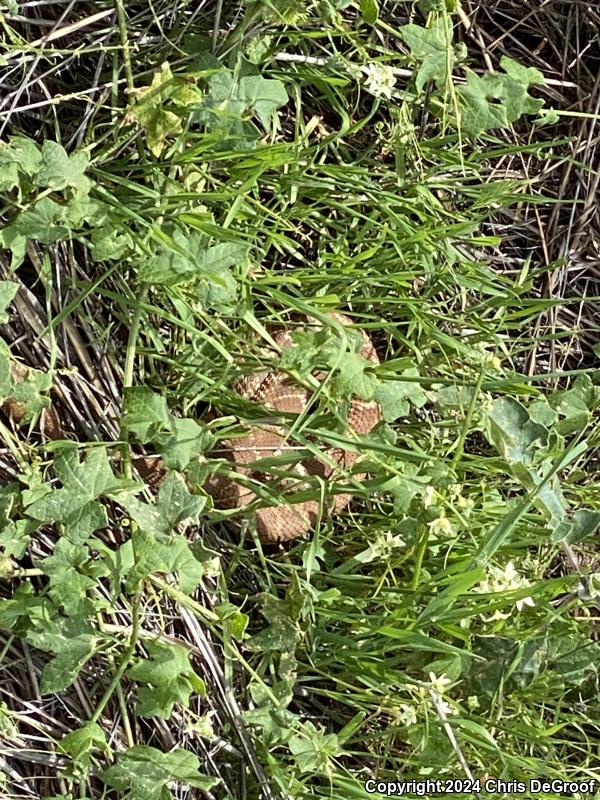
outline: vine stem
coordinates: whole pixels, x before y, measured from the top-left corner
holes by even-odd
[[[123,0],[115,0],[121,44],[122,48],[127,87],[130,92],[134,87],[134,81],[131,60],[127,30],[127,23],[124,4]]]
[[[128,666],[135,649],[139,633],[140,625],[140,615],[141,595],[139,591],[135,595],[132,611],[132,622],[131,633],[127,647],[124,652],[122,659],[109,685],[105,691],[93,715],[89,721],[93,723],[97,722],[113,694],[117,688],[124,673]]]
[[[132,616],[131,633],[128,644],[123,653],[122,659],[102,697],[90,721],[96,723],[113,694],[117,692],[120,704],[123,708],[123,697],[120,688],[120,681],[135,651],[141,623],[140,616],[141,595],[139,589],[135,595],[132,608]],[[123,390],[133,385],[137,338],[139,333],[144,304],[148,293],[148,285],[143,285],[141,296],[134,312],[129,333],[125,358],[123,380]],[[122,446],[122,456],[123,474],[128,478],[132,477],[131,455],[127,439]],[[134,741],[127,717],[125,724],[128,740],[130,744]]]
[[[136,352],[136,345],[142,318],[143,309],[148,293],[148,286],[147,284],[142,287],[141,295],[133,316],[129,333],[125,358],[123,380],[122,386],[124,390],[133,386],[133,381]],[[132,471],[131,456],[128,443],[126,440],[122,446],[122,453],[121,453],[123,473],[124,477],[131,479],[132,475]]]

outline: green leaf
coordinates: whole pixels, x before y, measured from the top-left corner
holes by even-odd
[[[117,754],[117,762],[102,773],[103,780],[112,788],[122,791],[128,791],[127,800],[170,800],[172,796],[167,786],[172,782],[177,782],[206,791],[210,790],[220,782],[218,779],[206,776],[200,772],[200,763],[196,755],[183,749],[176,749],[166,754],[155,748],[138,744],[124,753]]]
[[[80,571],[88,558],[87,548],[81,545],[75,545],[63,537],[56,543],[52,555],[43,559],[39,563],[40,568],[49,578],[49,594],[58,607],[62,606],[66,615],[76,616],[85,612],[90,603],[86,594],[87,590],[95,587],[96,581]]]
[[[176,574],[178,583],[181,590],[185,593],[191,595],[197,588],[204,574],[205,570],[204,564],[197,558],[188,541],[184,535],[170,536],[169,547],[170,547],[169,558],[169,572]]]
[[[300,639],[301,633],[300,627],[296,619],[292,618],[285,603],[270,595],[264,595],[262,612],[271,624],[248,640],[247,644],[252,650],[260,652],[278,651],[283,653],[294,652]]]
[[[287,371],[295,371],[305,378],[312,374],[319,366],[334,366],[340,349],[340,341],[335,332],[328,328],[315,331],[297,331],[292,333],[293,347],[284,348],[280,360],[281,368]]]
[[[122,545],[112,557],[107,556],[110,562],[113,581],[115,586],[125,579],[128,591],[135,591],[141,582],[152,574],[176,574],[179,586],[184,593],[191,594],[196,589],[204,573],[204,566],[194,555],[186,538],[182,535],[171,535],[166,540],[139,528],[132,533],[132,539]]]
[[[153,442],[163,458],[166,466],[171,469],[182,470],[186,468],[193,457],[201,454],[211,448],[214,442],[214,438],[206,428],[190,418],[179,418],[171,416],[172,433],[166,434],[159,434],[153,438]]]
[[[334,381],[335,391],[343,397],[349,397],[356,395],[362,399],[367,400],[371,399],[379,385],[378,378],[371,372],[373,364],[359,353],[347,351],[336,364],[339,372]]]
[[[179,644],[151,641],[145,644],[150,657],[137,663],[127,671],[128,677],[136,682],[148,684],[151,688],[138,687],[138,711],[139,716],[168,719],[171,715],[176,702],[186,708],[189,704],[189,698],[192,691],[204,696],[206,690],[203,682],[195,673],[189,661],[189,651]]]
[[[108,526],[108,518],[106,508],[94,500],[68,514],[63,521],[64,529],[64,535],[72,542],[76,544],[86,542],[93,533],[98,530]]]
[[[13,371],[11,368],[12,361],[11,360],[9,348],[0,339],[0,397],[2,402],[11,397],[14,384],[13,377]]]
[[[76,678],[81,669],[94,653],[97,640],[90,635],[85,634],[75,637],[65,637],[61,644],[53,646],[59,648],[56,655],[45,666],[42,672],[40,690],[42,695],[55,693],[59,693],[70,686]]]
[[[225,313],[234,311],[238,293],[238,283],[230,270],[243,262],[247,256],[247,248],[242,245],[231,243],[222,243],[208,248],[198,255],[198,264],[201,270],[198,276],[197,289],[198,299],[205,309],[218,311]]]
[[[266,79],[259,75],[252,75],[241,78],[238,88],[237,97],[243,104],[245,113],[257,116],[265,129],[269,130],[277,110],[288,102],[288,96],[284,85],[280,80]]]
[[[21,582],[14,590],[12,597],[8,599],[0,600],[0,629],[8,631],[13,631],[18,635],[28,629],[33,620],[38,619],[43,613],[45,607],[43,599],[34,593],[33,587],[29,583]]]
[[[49,395],[53,380],[50,372],[46,373],[32,368],[27,368],[26,373],[22,379],[18,380],[13,375],[9,397],[23,412],[20,422],[24,423],[29,421],[43,409],[49,407],[51,402]]]
[[[66,223],[66,206],[56,202],[48,197],[42,197],[32,208],[19,214],[14,221],[7,226],[7,230],[13,228],[19,234],[28,239],[36,240],[48,244],[68,237],[70,230]]]
[[[238,607],[229,602],[223,602],[213,607],[213,609],[223,623],[223,627],[227,634],[238,641],[242,641],[246,636],[246,631],[249,621],[248,615],[240,611]]]
[[[118,496],[114,498],[124,507],[139,526],[144,530],[150,533],[162,535],[170,534],[174,527],[187,519],[193,524],[197,523],[200,515],[206,505],[207,497],[202,495],[192,495],[187,488],[184,479],[177,473],[171,471],[161,485],[156,503],[145,503],[130,495]]]
[[[438,87],[443,87],[454,65],[454,54],[452,49],[453,31],[452,21],[448,15],[442,15],[433,21],[430,27],[426,28],[413,24],[404,25],[399,28],[400,36],[410,49],[413,57],[420,63],[415,78],[415,85],[418,92],[422,91],[427,81],[434,80]]]
[[[561,418],[555,428],[558,433],[565,436],[583,430],[588,424],[594,411],[600,406],[600,387],[593,384],[590,376],[586,374],[577,377],[570,388],[564,391],[558,392],[549,399],[550,405]]]
[[[503,128],[516,121],[524,114],[537,114],[543,105],[543,100],[534,98],[527,92],[531,86],[544,84],[544,75],[533,67],[526,68],[504,55],[499,63],[505,73],[487,73],[480,77],[471,70],[466,70],[467,84],[456,88],[460,109],[460,127],[469,136],[476,136],[485,131],[496,128]]]
[[[189,76],[174,76],[169,65],[166,61],[154,75],[150,85],[133,91],[134,101],[129,110],[129,117],[134,120],[144,129],[149,149],[156,157],[160,156],[168,139],[172,138],[182,130],[182,118],[186,113],[186,108],[200,102],[203,96],[196,87],[194,78]]]
[[[194,261],[182,246],[183,253],[172,247],[161,246],[154,255],[140,263],[138,267],[138,279],[148,284],[167,286],[173,286],[190,279],[195,273]]]
[[[89,180],[84,174],[89,164],[89,154],[85,151],[80,151],[69,156],[63,147],[58,143],[47,139],[42,146],[42,163],[36,177],[36,184],[40,187],[47,188],[56,191],[72,188],[79,194],[88,194],[91,184]]]
[[[103,512],[89,504],[98,497],[142,487],[137,482],[117,478],[113,472],[104,448],[94,448],[88,454],[84,462],[79,462],[79,449],[75,446],[69,446],[57,455],[54,465],[55,471],[64,486],[52,491],[29,505],[26,510],[27,515],[41,522],[64,522],[68,533],[76,540],[85,538],[87,534],[104,525],[106,518]]]
[[[14,188],[21,188],[22,176],[32,177],[37,173],[42,163],[42,156],[39,148],[33,140],[22,136],[11,136],[8,142],[0,142],[0,191],[9,191]]]
[[[535,449],[547,445],[548,433],[546,428],[532,421],[528,410],[520,403],[512,397],[503,397],[496,400],[488,416],[490,424],[488,437],[501,455],[510,464],[532,464]]]
[[[122,431],[132,433],[141,443],[147,443],[159,432],[164,430],[171,431],[171,418],[165,396],[156,394],[145,386],[126,388],[124,394],[123,414],[121,420]]]
[[[544,397],[529,404],[528,408],[529,414],[533,422],[543,426],[549,429],[553,426],[558,418],[557,412],[553,409]]]
[[[301,725],[302,732],[291,737],[289,744],[289,748],[296,762],[301,773],[329,774],[332,768],[331,760],[341,755],[342,751],[338,738],[335,734],[327,734],[322,730],[316,728],[312,722],[306,722]]]
[[[96,227],[92,230],[91,239],[91,253],[93,261],[119,260],[129,251],[133,249],[134,245],[132,237],[130,233],[110,224],[102,226]]]
[[[392,422],[401,417],[408,416],[410,409],[409,401],[416,408],[422,407],[427,401],[427,396],[417,381],[408,381],[397,380],[393,381],[386,381],[379,385],[375,393],[374,398],[381,407],[385,422]],[[400,373],[404,378],[420,378],[417,368],[410,368]]]
[[[361,14],[365,22],[370,25],[374,25],[377,21],[379,14],[379,8],[377,0],[361,0],[360,7]]]
[[[242,263],[247,256],[248,246],[236,243],[226,242],[206,247],[205,238],[197,234],[193,234],[185,239],[180,234],[173,237],[175,244],[181,250],[164,246],[152,257],[141,264],[138,269],[138,279],[155,285],[172,286],[185,282],[195,286],[199,300],[206,309],[213,309],[225,312],[234,308],[237,295],[237,281],[230,270]]]
[[[105,733],[99,725],[93,722],[90,722],[82,727],[76,729],[65,735],[59,743],[60,750],[71,756],[75,762],[88,768],[91,764],[91,758],[94,750],[100,750],[105,752],[109,749]]]
[[[9,320],[9,316],[6,309],[13,299],[17,292],[19,287],[17,283],[10,281],[2,281],[0,283],[0,324],[6,324]]]
[[[582,541],[588,537],[594,535],[600,523],[600,512],[584,509],[580,509],[573,515],[572,519],[564,520],[557,525],[552,535],[552,542],[558,542],[565,541],[571,544],[575,544]]]
[[[366,400],[372,398],[379,384],[378,380],[373,371],[373,363],[359,352],[363,345],[362,337],[354,331],[348,330],[341,332],[329,328],[315,331],[297,332],[292,335],[294,347],[285,348],[281,357],[282,369],[298,371],[302,376],[307,376],[320,367],[326,366],[333,370],[335,374],[333,385],[336,394],[349,398],[356,395]]]
[[[257,138],[258,133],[254,127],[247,123],[247,118],[257,116],[265,130],[270,129],[276,118],[276,110],[288,102],[288,95],[282,81],[264,78],[249,64],[243,62],[237,72],[251,73],[236,78],[233,72],[214,60],[210,64],[217,69],[206,81],[207,89],[204,100],[194,116],[195,121],[206,124],[209,130],[221,130],[224,135],[237,135],[241,139],[250,142]]]
[[[12,557],[19,559],[23,557],[30,543],[32,534],[38,528],[37,524],[29,520],[19,519],[15,521],[10,521],[6,523],[0,532],[0,547],[4,556]]]

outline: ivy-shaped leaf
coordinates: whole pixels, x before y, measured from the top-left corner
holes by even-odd
[[[47,188],[53,191],[59,191],[70,188],[80,195],[86,195],[89,191],[91,184],[89,179],[84,175],[89,163],[89,156],[87,151],[82,150],[71,155],[58,143],[47,139],[43,144],[41,153],[42,163],[35,180],[38,187]]]
[[[453,28],[451,18],[447,15],[442,15],[433,21],[430,27],[425,28],[412,23],[399,27],[400,36],[410,49],[413,57],[420,63],[415,76],[415,85],[417,90],[420,94],[428,80],[434,80],[438,87],[443,87],[454,65],[454,53],[452,48]]]
[[[277,109],[286,104],[288,97],[284,84],[279,80],[263,78],[253,66],[245,62],[240,63],[235,72],[222,66],[216,59],[207,59],[207,66],[215,69],[214,73],[206,79],[207,90],[202,103],[193,116],[194,121],[205,124],[210,131],[220,130],[224,136],[232,136],[249,145],[258,138],[258,131],[249,121],[251,117],[257,117],[265,130],[269,130],[275,121]]]
[[[137,745],[125,752],[117,755],[116,763],[102,773],[102,778],[109,787],[121,791],[126,791],[128,800],[171,800],[172,795],[167,786],[173,782],[178,782],[207,792],[219,783],[218,779],[207,776],[200,772],[200,762],[196,755],[188,751],[180,749],[165,753],[155,748],[143,745]]]
[[[153,256],[138,265],[138,278],[145,282],[162,286],[173,286],[185,283],[196,288],[197,296],[204,308],[225,312],[233,310],[237,299],[238,284],[231,269],[238,266],[247,257],[248,247],[243,243],[225,242],[208,246],[206,237],[196,233],[186,235],[178,230],[173,236],[174,246],[161,246]]]
[[[340,359],[336,359],[338,373],[334,381],[335,393],[348,398],[356,395],[364,400],[370,400],[380,384],[376,376],[372,371],[373,363],[359,353],[346,351]]]
[[[460,127],[469,136],[476,136],[488,130],[506,127],[520,118],[523,114],[537,114],[543,105],[543,100],[534,98],[528,93],[529,87],[544,84],[544,76],[540,71],[532,67],[525,67],[504,55],[499,63],[504,73],[485,73],[482,77],[470,70],[466,70],[467,83],[456,88],[460,109]]]
[[[93,531],[106,524],[105,511],[95,502],[98,497],[141,488],[138,482],[117,478],[114,474],[104,448],[92,448],[84,462],[79,461],[79,449],[75,446],[69,446],[57,455],[54,464],[55,472],[63,484],[62,488],[50,490],[47,494],[28,505],[26,509],[27,515],[43,523],[63,522],[65,526],[65,535],[74,542],[84,541]]]
[[[133,495],[119,495],[115,498],[128,512],[137,524],[144,530],[150,533],[161,535],[167,535],[171,533],[174,527],[185,520],[196,523],[207,502],[207,496],[191,494],[187,488],[184,480],[178,473],[170,472],[160,487],[156,503],[146,503],[139,500]]]
[[[71,756],[75,762],[85,767],[90,767],[92,754],[96,749],[105,752],[109,749],[105,733],[99,725],[93,722],[90,722],[85,725],[72,731],[64,736],[59,743],[59,749],[63,752]]]
[[[200,103],[202,95],[195,85],[195,78],[188,76],[174,76],[169,65],[166,61],[155,74],[149,86],[134,90],[133,95],[133,102],[129,110],[129,117],[134,120],[144,129],[148,146],[151,152],[157,157],[161,155],[168,138],[172,138],[182,130],[182,119],[188,107]]]
[[[82,668],[93,655],[98,640],[94,636],[84,634],[76,637],[66,639],[60,646],[55,655],[43,668],[40,684],[40,690],[43,695],[59,693],[70,686],[74,682]]]
[[[27,635],[27,641],[39,649],[55,653],[54,657],[44,666],[41,677],[40,688],[42,694],[59,693],[72,684],[82,668],[92,656],[98,643],[97,637],[90,633],[75,632],[82,627],[80,618],[72,618],[74,622],[73,626],[63,625],[48,625],[48,629],[40,632],[32,632]]]
[[[28,367],[15,369],[14,363],[11,370],[12,380],[12,387],[8,398],[14,410],[18,410],[18,419],[20,423],[28,422],[43,409],[49,407],[51,403],[49,393],[52,387],[52,374]]]
[[[111,224],[101,226],[95,226],[92,231],[90,239],[92,260],[96,262],[110,260],[120,260],[125,254],[134,249],[134,243],[133,238],[129,231],[117,227]]]
[[[36,598],[37,605],[30,601],[29,606],[30,613],[26,629],[22,632],[28,643],[42,651],[56,654],[43,668],[40,687],[43,694],[57,693],[70,686],[85,663],[93,656],[99,640],[92,629],[88,620],[78,616],[64,617],[56,613],[55,607],[45,598]]]
[[[205,428],[192,419],[188,418],[178,418],[172,416],[171,421],[172,432],[168,434],[157,435],[153,441],[155,445],[163,457],[166,466],[175,470],[181,470],[185,469],[193,457],[201,454],[211,447],[214,438]]]
[[[124,411],[121,422],[123,432],[130,432],[142,443],[152,443],[161,454],[167,467],[180,470],[185,469],[193,457],[210,449],[213,445],[214,437],[205,426],[189,418],[178,418],[169,411],[166,398],[153,392],[146,387],[133,387],[125,390]]]
[[[410,368],[401,372],[402,377],[415,380],[393,380],[386,381],[379,385],[374,396],[381,407],[385,422],[393,422],[398,418],[408,416],[411,404],[416,408],[421,408],[427,401],[427,396],[418,382],[419,374],[417,368]]]
[[[0,191],[9,191],[14,188],[18,188],[21,197],[21,185],[24,177],[31,177],[36,175],[42,164],[42,156],[39,148],[33,140],[22,136],[11,136],[8,142],[0,142]]]
[[[0,324],[6,324],[9,320],[9,316],[7,312],[7,308],[14,298],[19,288],[18,284],[12,281],[6,281],[2,280],[0,283]]]
[[[235,310],[238,293],[238,283],[230,270],[243,262],[247,256],[247,247],[243,245],[234,243],[221,243],[207,248],[198,253],[197,260],[199,272],[197,284],[197,296],[204,309],[218,311],[224,313],[229,313]]]
[[[289,744],[289,748],[296,762],[301,773],[328,774],[332,771],[331,760],[341,755],[342,751],[338,738],[335,734],[328,734],[322,729],[316,727],[311,721],[302,723],[300,732],[291,737]]]
[[[243,104],[245,113],[257,116],[265,130],[269,130],[277,109],[284,105],[288,102],[288,96],[284,85],[280,80],[266,79],[259,75],[249,75],[240,79],[238,87],[237,96]]]
[[[279,651],[285,653],[294,653],[301,636],[301,629],[299,623],[299,614],[297,609],[290,605],[287,599],[283,601],[269,594],[263,594],[262,599],[262,605],[261,612],[270,623],[267,627],[250,638],[247,643],[251,649],[260,652]]]
[[[97,584],[94,579],[83,573],[82,568],[88,558],[88,549],[84,546],[74,544],[63,537],[55,545],[52,555],[43,559],[39,563],[40,568],[49,578],[49,594],[57,607],[62,607],[67,615],[74,616],[81,615],[90,609],[90,602],[86,595],[87,590],[92,588]]]
[[[116,590],[124,580],[128,591],[135,591],[143,580],[154,574],[176,574],[180,589],[189,595],[195,591],[204,573],[203,563],[196,559],[185,536],[181,535],[159,536],[141,529],[133,530],[132,538],[123,544],[116,552],[108,551],[99,542],[98,546],[103,552],[110,569],[112,584]]]
[[[149,641],[146,646],[150,658],[140,661],[128,669],[127,676],[138,683],[148,684],[148,687],[138,687],[137,694],[138,701],[137,712],[140,716],[168,719],[171,715],[175,703],[187,707],[189,703],[189,698],[192,691],[204,697],[206,689],[203,681],[194,671],[189,661],[189,651],[184,647],[174,643],[165,643],[157,641]]]
[[[160,432],[171,429],[171,418],[166,399],[164,396],[158,394],[143,386],[125,388],[124,398],[123,413],[121,420],[122,431],[131,433],[142,443],[148,443]]]
[[[337,331],[330,329],[292,333],[294,347],[285,348],[282,353],[280,362],[283,369],[296,371],[304,377],[324,366],[334,370],[335,374],[333,382],[334,391],[337,395],[348,398],[357,395],[363,399],[371,399],[379,385],[379,381],[373,371],[373,363],[359,352],[363,345],[362,337],[352,330],[345,331],[342,337]]]

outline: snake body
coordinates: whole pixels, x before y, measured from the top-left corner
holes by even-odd
[[[321,512],[320,503],[316,500],[294,501],[293,493],[307,488],[311,476],[318,476],[327,483],[352,468],[358,456],[357,452],[341,448],[320,448],[321,455],[298,459],[282,478],[276,478],[277,468],[261,467],[259,462],[284,456],[287,463],[297,448],[286,439],[286,430],[281,424],[253,425],[243,437],[223,441],[221,445],[236,474],[248,480],[239,482],[230,475],[216,474],[206,482],[205,489],[212,495],[216,508],[243,508],[257,499],[257,494],[251,487],[257,482],[275,489],[278,495],[284,495],[284,502],[258,508],[254,513],[257,532],[263,543],[275,543],[293,539],[315,527]],[[277,416],[283,414],[298,415],[305,411],[313,396],[310,389],[296,382],[284,371],[271,370],[254,373],[237,382],[233,388],[245,398],[261,405]],[[380,420],[380,410],[377,403],[353,396],[348,404],[346,436],[367,435]],[[380,363],[373,344],[364,331],[360,331],[363,341],[361,355],[375,365]],[[282,350],[294,346],[294,342],[288,330],[273,331],[273,339]],[[330,513],[337,514],[351,501],[351,493],[336,494],[331,501]],[[352,324],[350,319],[341,314],[329,314],[332,321],[346,326]],[[309,318],[300,330],[322,326],[317,321]],[[315,377],[322,382],[324,375],[316,372]],[[365,476],[360,474],[352,476],[357,480],[363,480]]]

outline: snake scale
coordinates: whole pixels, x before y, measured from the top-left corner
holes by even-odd
[[[318,476],[328,483],[351,470],[358,456],[357,452],[343,448],[319,447],[322,456],[301,457],[285,470],[285,477],[277,477],[278,469],[259,468],[256,463],[283,456],[292,456],[299,448],[286,439],[286,430],[281,424],[266,423],[252,426],[242,437],[229,439],[221,443],[221,450],[232,465],[234,473],[248,480],[239,482],[231,475],[217,474],[208,479],[204,488],[213,498],[216,508],[242,508],[257,500],[257,493],[250,488],[255,483],[266,484],[285,498],[285,502],[256,508],[254,515],[258,536],[263,543],[276,543],[294,539],[315,527],[320,515],[320,503],[315,499],[293,502],[293,493],[306,489],[311,476]],[[240,380],[232,388],[246,399],[261,405],[274,414],[298,415],[305,411],[314,396],[312,390],[295,381],[285,372],[273,369],[251,374]],[[346,436],[367,435],[380,420],[380,410],[376,402],[363,400],[354,394],[347,407]],[[380,363],[374,346],[367,334],[361,330],[362,344],[361,355],[375,365]],[[272,332],[273,341],[283,350],[295,345],[289,330],[280,329]],[[336,515],[349,504],[352,494],[345,493],[332,496],[329,512]],[[353,324],[349,318],[339,313],[328,314],[332,322],[347,326]],[[323,327],[317,320],[306,318],[299,330]],[[314,375],[321,383],[325,376],[322,372]],[[355,480],[364,480],[365,474],[353,475]]]

